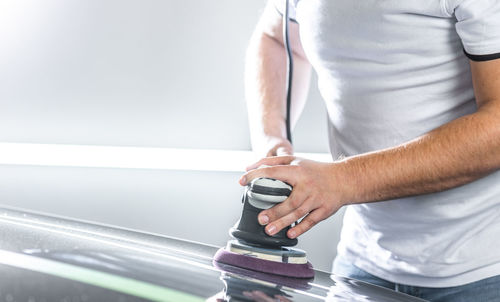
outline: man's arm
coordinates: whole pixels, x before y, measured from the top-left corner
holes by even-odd
[[[347,173],[366,171],[369,175],[351,178],[355,187],[359,188],[352,193],[352,202],[360,202],[384,200],[441,191],[468,183],[495,171],[500,168],[500,60],[485,62],[471,62],[471,68],[476,99],[478,108],[477,112],[457,119],[434,130],[406,144],[395,148],[369,154],[346,160],[346,164],[352,171]]]
[[[269,234],[273,234],[307,214],[302,222],[288,232],[289,237],[293,238],[303,233],[320,221],[328,217],[345,204],[379,201],[441,191],[468,183],[500,169],[500,59],[482,62],[471,62],[473,81],[478,110],[474,113],[457,119],[407,143],[392,148],[351,157],[332,164],[320,163],[288,156],[263,159],[249,168],[252,169],[262,164],[274,166],[250,171],[240,178],[240,183],[244,184],[257,177],[270,177],[284,180],[294,186],[292,194],[285,202],[259,214],[259,221],[264,224],[270,223],[265,229]]]
[[[253,34],[247,51],[245,73],[245,88],[253,150],[262,156],[284,155],[293,153],[292,147],[286,139],[286,128],[285,124],[286,114],[285,88],[286,76],[286,53],[283,45],[282,22],[282,17],[274,6],[273,1],[268,1],[266,8]],[[291,21],[289,27],[290,43],[293,51],[294,67],[294,76],[293,81],[291,122],[292,128],[303,109],[309,88],[311,68],[304,54],[299,37],[299,27],[297,23]]]

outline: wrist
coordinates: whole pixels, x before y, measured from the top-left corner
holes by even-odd
[[[256,154],[260,157],[280,156],[285,155],[293,155],[293,147],[289,141],[285,137],[281,136],[266,135],[262,135],[257,141],[257,139],[253,140],[253,149]]]
[[[360,201],[359,193],[361,189],[358,184],[354,165],[350,162],[345,160],[336,162],[330,164],[330,171],[329,175],[331,175],[330,184],[331,188],[334,190],[337,201],[342,206],[355,203],[359,203]]]
[[[280,156],[293,155],[293,148],[290,142],[286,139],[282,139],[272,144],[272,146],[269,150],[266,155],[267,157],[272,156]]]

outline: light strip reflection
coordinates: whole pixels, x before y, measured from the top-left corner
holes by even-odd
[[[35,226],[31,224],[13,221],[6,219],[0,219],[4,221],[4,222],[29,228],[42,230],[49,233],[53,233],[82,239],[100,243],[107,245],[135,251],[141,253],[153,255],[158,257],[165,258],[179,262],[198,267],[215,271],[219,271],[217,269],[210,265],[203,264],[198,262],[170,255],[163,253],[142,248],[136,247],[129,245],[115,242],[108,240],[96,238],[93,236],[84,235],[71,233],[66,231],[54,230],[50,228],[39,226]]]
[[[202,298],[186,293],[162,286],[100,271],[70,264],[28,255],[0,250],[0,263],[2,264],[47,274],[96,286],[131,295],[145,299],[156,301],[172,302],[176,301],[197,302],[205,301]]]
[[[17,165],[82,167],[113,168],[182,170],[205,171],[238,172],[244,171],[246,166],[258,160],[251,151],[225,150],[196,149],[160,148],[132,147],[76,145],[44,144],[12,143],[0,143],[0,164]],[[321,153],[297,153],[297,156],[325,162],[331,161],[330,155]]]
[[[43,230],[52,230],[55,228],[65,230],[73,232],[69,234],[74,234],[74,232],[83,233],[99,237],[126,242],[143,247],[153,248],[161,251],[165,251],[167,250],[178,253],[198,258],[210,259],[212,258],[206,256],[175,248],[149,242],[141,240],[135,240],[127,237],[114,235],[92,231],[83,228],[71,227],[63,225],[44,222],[27,218],[25,219],[4,214],[0,219],[1,220],[7,219],[7,220],[19,222],[26,226],[27,225],[31,226],[36,225],[44,226]],[[189,241],[182,239],[184,241],[199,244],[201,243]],[[88,222],[78,221],[77,222],[87,223]],[[156,236],[162,236],[158,235],[150,234]],[[96,224],[98,226],[102,225]]]

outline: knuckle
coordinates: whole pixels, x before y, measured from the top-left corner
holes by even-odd
[[[255,179],[255,173],[254,171],[256,170],[251,170],[247,172],[243,175],[244,179],[245,177],[249,183],[254,177]]]
[[[304,221],[306,225],[307,228],[309,229],[315,225],[317,224],[317,220],[316,222],[315,219],[311,218],[308,218],[304,219]]]
[[[270,209],[262,212],[261,213],[260,215],[264,214],[264,215],[268,216],[270,222],[276,220],[277,216],[277,209],[273,208]]]
[[[283,204],[278,204],[280,205],[277,205],[268,210],[267,211],[270,221],[273,221],[278,219],[284,215],[287,211]]]
[[[265,171],[270,175],[268,176],[272,176],[276,175],[280,168],[279,166],[268,166],[262,169]]]
[[[300,205],[301,204],[299,199],[297,198],[292,198],[294,197],[290,198],[289,203],[293,208],[298,208]]]
[[[314,211],[315,213],[314,217],[308,217],[317,223],[323,220],[327,217],[328,217],[328,211],[324,208],[320,207]]]
[[[308,228],[307,226],[303,224],[299,224],[296,228],[297,228],[298,232],[297,231],[298,235],[300,235],[308,231],[309,230],[309,226]]]
[[[291,225],[292,222],[288,223],[285,218],[284,218],[277,220],[275,224],[277,228],[277,230],[281,230],[286,227],[290,225]]]
[[[336,208],[333,204],[329,203],[325,203],[321,208],[321,215],[325,217],[330,215],[333,214],[336,210]]]
[[[304,217],[307,213],[308,215],[308,209],[306,207],[302,206],[303,207],[299,207],[296,211],[297,220],[298,219]]]
[[[300,223],[304,225],[303,226],[305,231],[310,229],[315,225],[318,223],[315,219],[309,218],[306,217],[306,218]]]
[[[261,167],[263,165],[259,166],[258,170],[254,170],[259,173],[257,177],[269,177],[273,178],[274,176],[274,170],[272,166]]]

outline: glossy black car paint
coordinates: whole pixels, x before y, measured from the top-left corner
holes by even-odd
[[[120,228],[0,207],[0,300],[11,302],[17,301],[40,302],[58,301],[69,302],[104,301],[219,301],[252,301],[248,293],[257,293],[261,296],[268,296],[271,301],[278,297],[284,301],[423,301],[418,299],[359,281],[332,275],[316,270],[314,280],[300,280],[280,277],[212,263],[212,258],[218,247]]]

